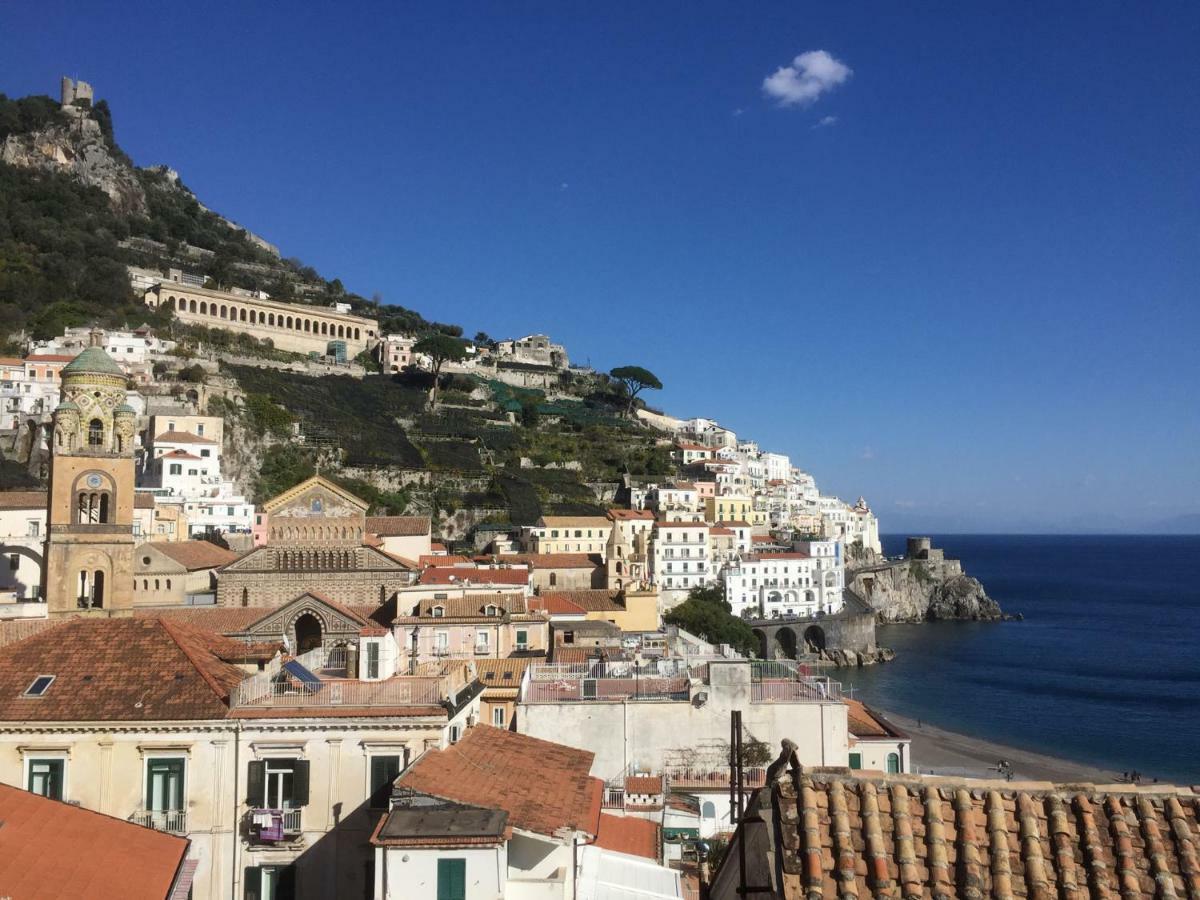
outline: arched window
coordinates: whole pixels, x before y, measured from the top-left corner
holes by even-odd
[[[328,323],[323,321],[320,324],[320,332],[323,336],[328,334]]]
[[[95,609],[103,606],[105,587],[105,573],[101,570],[97,570],[93,573],[92,590],[92,605]]]
[[[239,314],[240,318],[240,321],[245,322],[247,321],[247,309],[241,309]]]
[[[248,588],[243,587],[242,591],[241,604],[244,608],[248,606]]]
[[[360,329],[358,328],[354,328],[354,339],[356,340],[360,339]]]
[[[440,605],[432,607],[431,613],[433,617],[445,617],[445,607]]]
[[[274,327],[275,323],[275,318],[273,313],[268,315],[268,324]]]
[[[171,579],[167,578],[165,582],[166,589],[169,590],[172,588]]]
[[[104,492],[99,495],[99,512],[98,517],[100,523],[111,524],[109,502],[109,496],[108,492]]]
[[[220,307],[219,317],[223,319],[227,318],[228,309],[226,305],[222,304]]]
[[[553,587],[557,586],[557,573],[551,572],[549,575],[549,586]]]
[[[900,772],[900,764],[899,755],[896,753],[888,753],[886,761],[887,773],[896,774]]]
[[[156,591],[160,590],[160,579],[155,578],[157,579],[154,579],[154,588]]]
[[[93,419],[89,422],[88,429],[88,445],[94,447],[99,447],[103,445],[104,430],[103,423],[100,419]]]
[[[289,330],[293,328],[293,320],[291,316],[286,317],[286,326]]]
[[[207,304],[205,301],[201,301],[199,305],[199,314],[203,315],[207,315],[208,310],[207,308]]]
[[[337,337],[341,338],[345,336],[344,331],[344,327],[341,325],[337,325]]]
[[[312,324],[310,320],[303,320],[303,329],[306,333],[311,331],[311,324]]]
[[[716,811],[715,804],[711,801],[704,801],[701,808],[701,814],[702,818],[712,819],[716,817]]]
[[[193,298],[189,303],[189,312],[193,313],[197,313],[197,301]]]

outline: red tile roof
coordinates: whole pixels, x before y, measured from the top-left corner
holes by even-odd
[[[63,624],[69,620],[63,617],[56,618],[26,619],[0,620],[0,647],[22,640],[48,629]]]
[[[775,897],[798,900],[816,897],[879,897],[1010,898],[1095,897],[1148,898],[1200,896],[1200,870],[1195,853],[1200,841],[1197,808],[1200,799],[1193,790],[1162,785],[1127,786],[959,779],[947,777],[860,774],[841,769],[796,769],[783,772],[778,782],[759,791],[750,813],[782,825],[781,840],[767,847],[765,829],[752,830],[750,853],[765,853],[783,877]],[[737,865],[737,852],[729,852],[716,881],[729,877],[724,868]]]
[[[0,509],[47,509],[47,491],[1,491],[0,496]]]
[[[395,516],[375,517],[367,516],[366,521],[366,530],[382,537],[421,536],[430,534],[431,528],[430,518],[426,516]]]
[[[227,564],[239,558],[240,554],[204,540],[190,540],[175,542],[153,542],[153,548],[184,567],[189,571],[216,568]]]
[[[604,589],[582,589],[578,590],[546,591],[538,595],[544,603],[560,603],[564,601],[587,612],[623,611],[625,608],[623,604],[617,602],[616,598],[620,594]]]
[[[132,615],[136,618],[160,618],[168,621],[177,622],[217,634],[225,635],[238,633],[265,616],[272,609],[264,607],[222,607],[218,606],[196,607],[184,606],[134,609]]]
[[[663,793],[663,781],[662,776],[628,776],[625,780],[625,789],[626,793],[649,794],[655,795]]]
[[[434,554],[425,554],[418,557],[419,566],[446,567],[462,567],[471,568],[475,567],[475,561],[470,557],[462,555]]]
[[[67,363],[72,361],[77,357],[69,354],[38,354],[34,355],[30,355],[25,358],[25,362],[42,363],[58,362]]]
[[[6,647],[0,654],[0,721],[119,721],[222,719],[228,714],[226,703],[230,690],[246,676],[243,671],[221,660],[213,651],[213,634],[184,624],[163,619],[130,617],[109,619],[76,618]],[[40,697],[22,696],[38,675],[55,675],[55,680]]]
[[[397,613],[396,622],[410,622],[417,619],[435,621],[484,618],[493,621],[499,621],[502,614],[519,615],[527,612],[526,598],[522,594],[513,592],[504,592],[467,594],[463,596],[443,599],[424,598],[411,605],[403,603]],[[489,616],[486,611],[489,606],[496,607],[501,611],[501,615],[493,614]],[[444,614],[435,618],[433,614],[434,607],[442,607]]]
[[[187,432],[175,431],[169,430],[158,435],[154,439],[154,443],[170,442],[171,443],[193,443],[215,445],[217,442],[210,439]]]
[[[469,583],[475,585],[500,584],[505,585],[528,585],[531,572],[527,569],[486,569],[459,567],[431,567],[425,569],[418,578],[418,584],[426,585],[433,584],[440,585]]]
[[[650,859],[661,862],[661,839],[659,826],[655,821],[629,816],[619,816],[601,812],[599,826],[599,833],[594,843],[603,849]]]
[[[586,612],[583,608],[573,602],[562,592],[552,592],[552,593],[538,595],[529,599],[530,610],[542,610],[552,616],[561,615],[583,616]]]
[[[495,557],[499,562],[511,564],[523,564],[535,569],[593,569],[604,564],[598,554],[575,553],[519,553],[517,554],[502,554]],[[490,557],[483,557],[482,560],[490,560]]]
[[[167,900],[190,845],[188,840],[12,787],[0,783],[0,889],[5,897],[45,900]]]
[[[627,509],[613,508],[608,510],[607,514],[610,519],[617,520],[646,520],[653,521],[654,517],[653,511],[645,510],[633,510]]]
[[[852,699],[843,699],[848,708],[848,730],[855,738],[903,738],[908,737],[884,718],[861,701]]]
[[[603,783],[589,774],[595,754],[485,725],[471,727],[459,742],[444,749],[427,751],[397,782],[416,791],[460,803],[507,811],[512,827],[552,837],[563,829],[577,830],[593,836],[598,832]]]

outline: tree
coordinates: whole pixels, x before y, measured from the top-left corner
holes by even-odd
[[[660,390],[663,386],[660,380],[648,370],[639,366],[623,366],[615,368],[610,371],[610,377],[622,385],[627,396],[628,402],[626,413],[629,417],[633,418],[635,401],[639,393],[646,389]]]
[[[757,641],[749,625],[732,614],[732,607],[724,598],[722,589],[718,587],[698,587],[691,590],[687,598],[664,615],[664,622],[677,625],[692,633],[697,635],[712,643],[730,645],[742,653],[751,654],[757,649]]]
[[[441,371],[444,364],[449,361],[456,362],[461,361],[466,355],[465,347],[460,340],[443,333],[434,333],[425,336],[414,344],[412,352],[416,355],[426,355],[431,359],[433,367],[433,385],[431,389],[429,407],[436,410],[438,395],[438,388]]]

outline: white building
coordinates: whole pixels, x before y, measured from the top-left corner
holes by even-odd
[[[47,515],[47,495],[45,491],[0,491],[0,618],[42,615],[42,604],[21,604],[20,601],[37,600],[41,578]]]
[[[722,571],[726,599],[730,604],[734,615],[748,614],[757,617],[790,616],[808,616],[838,612],[843,608],[844,570],[840,544],[834,541],[802,542],[794,552],[752,554],[746,555]]]
[[[660,522],[654,526],[652,550],[652,577],[659,590],[663,608],[668,609],[685,599],[691,589],[704,586],[715,580],[716,574],[711,563],[710,526],[704,522]]]

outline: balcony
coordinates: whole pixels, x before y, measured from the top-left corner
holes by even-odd
[[[151,810],[139,809],[129,816],[128,821],[159,831],[180,835],[187,833],[187,810]]]
[[[531,666],[522,699],[526,703],[653,701],[688,701],[690,696],[692,678],[703,680],[707,667],[692,667],[684,660],[664,660],[640,666],[625,662],[608,662],[592,664],[544,665]]]
[[[302,834],[302,808],[280,809],[257,808],[249,811],[246,815],[247,832],[252,841],[265,844],[292,842]]]
[[[664,771],[670,789],[713,790],[727,791],[730,786],[731,769],[727,766],[703,766],[699,767],[677,766],[667,766]],[[762,787],[765,783],[766,767],[744,767],[743,772],[743,786],[750,789]]]

